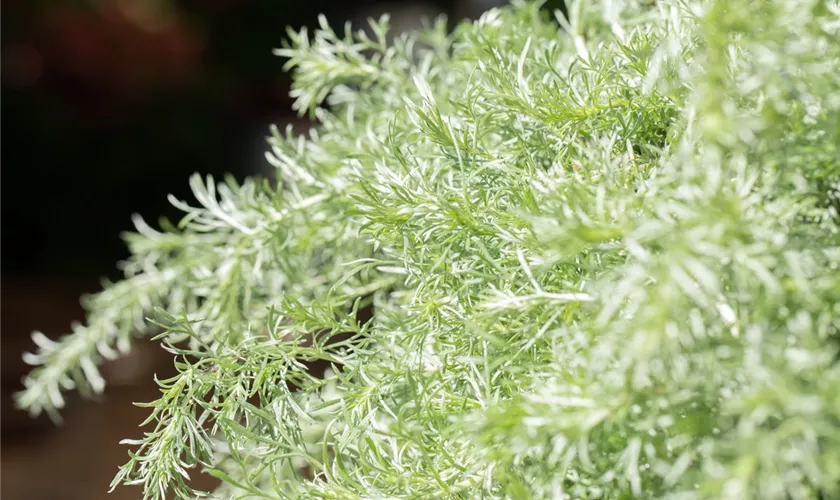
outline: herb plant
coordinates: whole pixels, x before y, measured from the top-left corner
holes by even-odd
[[[303,137],[274,130],[266,160],[276,168],[276,180],[190,179],[196,203],[172,199],[185,218],[156,230],[137,218],[137,232],[125,236],[133,257],[123,264],[125,278],[86,300],[88,322],[56,342],[36,332],[38,351],[25,357],[35,366],[16,402],[33,413],[58,414],[65,389],[100,394],[105,385],[96,365],[130,350],[133,334],[155,334],[175,359],[178,376],[160,381],[161,398],[150,403],[149,431],[138,440],[113,484],[140,484],[147,499],[194,497],[186,478],[196,468],[223,479],[218,498],[542,498],[799,499],[840,497],[840,4],[831,0],[605,0],[573,2],[554,18],[534,3],[515,3],[448,31],[443,21],[389,42],[385,17],[366,30],[290,32],[291,45],[277,51],[294,75],[295,108],[316,118],[319,126]],[[312,370],[315,361],[330,365],[323,375]]]

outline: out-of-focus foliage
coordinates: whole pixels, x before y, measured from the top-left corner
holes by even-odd
[[[142,484],[147,498],[194,495],[182,478],[195,466],[224,479],[219,498],[544,498],[801,499],[840,496],[840,214],[840,4],[824,0],[578,1],[553,21],[535,4],[515,4],[447,32],[443,24],[386,42],[387,18],[364,31],[291,33],[291,46],[278,51],[294,74],[297,110],[315,115],[321,124],[305,138],[275,131],[266,159],[276,167],[278,182],[192,180],[196,204],[172,200],[186,215],[179,225],[159,233],[138,220],[138,232],[127,237],[133,256],[125,265],[126,278],[89,300],[90,321],[56,343],[36,334],[40,350],[28,358],[36,366],[17,402],[34,413],[58,411],[64,389],[103,390],[96,363],[130,348],[130,332],[162,327],[160,338],[176,359],[177,377],[160,381],[162,397],[149,405],[151,426],[113,483]],[[333,365],[322,378],[308,371],[316,359]],[[362,322],[360,311],[372,308],[372,319]]]

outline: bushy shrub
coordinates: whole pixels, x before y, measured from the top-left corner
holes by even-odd
[[[133,256],[124,266],[125,278],[87,300],[88,323],[56,342],[35,333],[39,351],[26,357],[35,367],[17,402],[34,413],[59,411],[66,388],[98,393],[105,387],[96,364],[130,350],[132,333],[155,333],[175,359],[178,375],[160,382],[162,398],[149,404],[152,429],[140,439],[113,483],[142,484],[147,498],[194,496],[185,480],[189,468],[205,469],[225,481],[215,495],[225,498],[548,498],[795,499],[840,497],[840,197],[840,4],[827,0],[609,0],[572,2],[567,15],[553,18],[536,4],[519,3],[448,30],[443,22],[389,43],[385,18],[364,31],[291,33],[291,46],[278,51],[294,74],[296,108],[317,118],[320,125],[304,138],[274,130],[266,160],[276,168],[276,181],[191,179],[197,205],[172,199],[186,217],[158,231],[137,219],[137,232],[126,237]],[[318,360],[331,366],[322,376],[309,369]]]

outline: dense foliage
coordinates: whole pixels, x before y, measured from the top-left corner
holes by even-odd
[[[155,332],[175,358],[179,375],[160,382],[162,398],[149,404],[151,426],[113,483],[142,484],[147,498],[162,498],[168,489],[188,498],[187,470],[197,467],[222,478],[219,498],[546,498],[799,499],[840,497],[840,4],[829,0],[608,0],[578,2],[553,20],[535,4],[515,4],[447,32],[444,22],[389,42],[386,18],[363,31],[291,33],[291,46],[278,51],[294,74],[296,107],[315,116],[320,125],[304,138],[274,131],[267,159],[276,168],[277,182],[191,179],[197,205],[171,200],[187,214],[178,226],[156,231],[137,219],[137,233],[126,237],[134,256],[124,266],[126,278],[87,300],[89,322],[55,343],[36,333],[39,353],[26,356],[35,367],[17,401],[34,413],[58,411],[64,389],[104,390],[96,364],[128,350],[134,332]],[[322,377],[309,369],[316,359],[332,365]]]

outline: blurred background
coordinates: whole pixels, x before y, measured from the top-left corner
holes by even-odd
[[[130,404],[158,397],[152,374],[171,374],[171,359],[160,349],[142,341],[130,356],[104,369],[110,387],[99,403],[69,398],[62,426],[55,426],[44,417],[33,419],[13,407],[11,395],[19,389],[26,370],[20,355],[31,348],[30,332],[37,328],[53,338],[68,332],[70,322],[84,320],[78,297],[98,290],[101,278],[119,279],[115,263],[128,255],[118,233],[131,229],[130,214],[139,212],[152,222],[160,215],[178,218],[165,199],[168,192],[189,200],[187,179],[194,172],[218,176],[229,172],[239,179],[265,170],[263,151],[269,123],[308,125],[290,113],[289,80],[272,49],[281,45],[287,27],[315,26],[318,13],[324,13],[337,28],[348,20],[359,23],[388,11],[396,30],[413,29],[423,19],[445,14],[452,21],[475,16],[505,0],[173,0],[3,0],[2,5],[2,181],[2,221],[0,228],[2,267],[2,369],[0,494],[4,500],[104,499],[112,476],[128,456],[119,439],[138,436],[146,410]],[[106,497],[113,500],[141,498],[139,488],[122,487]],[[211,489],[213,482],[200,477],[199,485]]]

